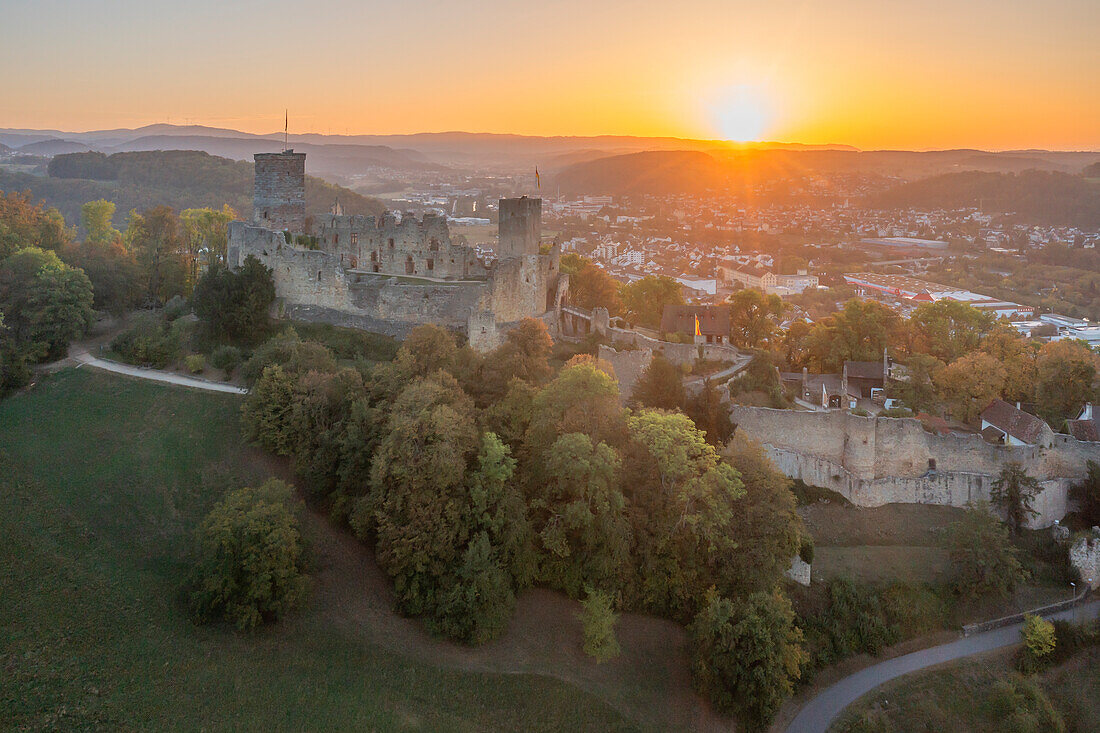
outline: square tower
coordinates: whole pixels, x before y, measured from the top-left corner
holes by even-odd
[[[287,150],[280,153],[258,153],[254,155],[255,163],[253,213],[253,222],[260,226],[277,231],[288,230],[293,233],[304,233],[306,216],[304,170],[306,154]]]
[[[541,235],[541,199],[525,197],[499,200],[498,241],[497,256],[501,259],[523,255],[539,254]]]

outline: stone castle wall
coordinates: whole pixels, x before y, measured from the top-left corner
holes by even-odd
[[[253,220],[256,224],[279,231],[288,230],[296,234],[304,231],[306,214],[304,175],[306,154],[287,151],[280,153],[259,153],[254,155],[255,167],[253,200],[254,206]]]
[[[1089,585],[1090,589],[1095,590],[1100,586],[1100,534],[1096,534],[1095,529],[1087,535],[1077,538],[1069,550],[1069,561],[1071,566],[1078,571],[1081,580]]]
[[[612,365],[619,386],[621,399],[625,403],[632,395],[634,386],[652,360],[653,351],[645,348],[619,351],[602,344],[598,348],[598,358],[605,360]]]
[[[1059,435],[1052,447],[1014,446],[993,446],[975,435],[939,435],[926,432],[916,419],[858,417],[842,411],[805,412],[733,405],[730,418],[742,430],[763,444],[778,468],[788,476],[837,491],[857,505],[874,506],[889,503],[929,503],[963,506],[970,501],[988,498],[992,482],[1007,463],[1017,461],[1045,487],[1034,506],[1040,513],[1033,525],[1047,526],[1067,512],[1069,486],[1084,476],[1086,460],[1100,460],[1100,443],[1084,443]]]

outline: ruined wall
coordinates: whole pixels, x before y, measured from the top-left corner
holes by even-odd
[[[1100,534],[1096,533],[1095,529],[1087,536],[1079,537],[1070,548],[1069,555],[1070,566],[1077,570],[1082,581],[1088,584],[1092,590],[1096,590],[1100,585]]]
[[[621,400],[625,403],[632,394],[634,386],[652,360],[653,353],[650,349],[616,350],[605,345],[601,344],[598,349],[598,358],[605,360],[613,367],[619,385]]]
[[[738,428],[763,443],[774,463],[788,476],[837,491],[857,505],[874,506],[889,503],[929,503],[962,506],[971,501],[988,498],[992,481],[1009,461],[1018,462],[1045,487],[1034,506],[1040,513],[1032,526],[1047,526],[1067,512],[1069,486],[1084,476],[1086,460],[1100,460],[1100,444],[1080,442],[1060,435],[1052,448],[989,445],[978,436],[930,434],[915,419],[865,418],[839,411],[804,412],[732,405],[731,418]]]
[[[304,232],[306,215],[305,202],[305,153],[295,153],[291,150],[280,153],[258,153],[254,155],[254,172],[253,220],[256,224],[279,231],[286,230],[296,233]]]
[[[613,344],[624,344],[648,349],[661,353],[671,362],[677,365],[693,365],[698,358],[719,361],[736,361],[741,353],[734,347],[721,344],[682,344],[665,342],[634,331],[610,327],[608,331]]]
[[[254,256],[271,269],[277,297],[287,304],[309,304],[331,309],[347,309],[350,304],[348,282],[344,272],[329,254],[318,250],[307,250],[287,244],[283,233],[232,221],[229,225],[229,245],[227,249],[227,263],[230,268],[239,267],[248,255]]]
[[[321,249],[335,256],[343,267],[384,274],[459,280],[488,278],[488,270],[461,237],[459,242],[452,241],[446,218],[426,213],[421,220],[408,213],[399,219],[391,211],[380,218],[369,216],[321,215],[314,220],[313,233]]]
[[[492,291],[491,310],[495,313],[498,322],[512,322],[559,309],[565,293],[560,287],[561,283],[559,264],[560,252],[556,246],[549,255],[528,255],[496,261],[491,272]]]

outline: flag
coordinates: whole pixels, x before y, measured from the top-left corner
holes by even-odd
[[[697,313],[694,314],[695,326],[695,331],[694,336],[701,336],[700,324]]]
[[[539,191],[541,189],[539,172],[537,166],[536,165],[535,171],[536,181],[536,186]]]

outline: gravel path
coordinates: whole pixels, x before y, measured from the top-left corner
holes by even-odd
[[[248,394],[248,389],[234,385],[171,373],[153,369],[142,368],[101,359],[93,356],[86,351],[76,351],[70,356],[81,364],[119,374],[209,391],[237,394]]]

